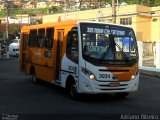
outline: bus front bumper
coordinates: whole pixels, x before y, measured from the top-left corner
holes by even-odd
[[[131,80],[125,81],[106,81],[90,80],[86,78],[88,77],[83,76],[82,80],[79,81],[78,93],[90,94],[94,94],[109,93],[114,93],[129,92],[133,92],[138,90],[139,82],[139,74],[135,77],[136,78]]]

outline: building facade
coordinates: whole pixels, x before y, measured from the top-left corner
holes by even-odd
[[[124,5],[116,8],[116,14],[117,14],[116,18],[116,22],[117,24],[121,24],[132,27],[135,31],[136,35],[138,41],[147,42],[155,42],[159,41],[160,43],[160,6],[154,7],[150,7],[138,5]],[[91,10],[83,11],[78,11],[59,14],[57,14],[47,15],[43,16],[43,23],[53,22],[57,22],[59,18],[63,21],[68,20],[74,19],[79,20],[88,20],[103,21],[108,22],[112,21],[112,8],[110,7],[106,8],[104,8]]]

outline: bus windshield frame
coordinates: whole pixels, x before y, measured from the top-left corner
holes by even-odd
[[[132,28],[120,26],[118,25],[114,25],[99,23],[80,23],[80,30],[82,45],[82,55],[85,60],[95,65],[101,66],[118,65],[132,65],[138,62],[138,50],[137,43],[136,39],[135,34]]]

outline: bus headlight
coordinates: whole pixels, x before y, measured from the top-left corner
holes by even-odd
[[[131,79],[135,79],[136,77],[137,76],[133,75],[132,74]]]
[[[131,76],[131,79],[135,79],[138,74],[138,71],[136,71],[134,75]]]
[[[92,74],[88,77],[92,80],[96,79],[95,78],[95,75],[93,74]]]
[[[95,79],[95,75],[90,71],[85,68],[81,68],[81,70],[86,76],[90,78],[90,80],[94,80]]]

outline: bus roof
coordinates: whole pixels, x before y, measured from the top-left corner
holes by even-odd
[[[109,23],[105,22],[95,21],[90,21],[82,20],[84,21],[80,20],[82,21],[77,21],[77,23],[92,23],[101,24],[112,25],[119,26],[127,28],[133,28],[125,25],[113,23],[107,22]]]
[[[55,22],[48,23],[35,25],[27,26],[23,26],[21,30],[21,32],[27,32],[31,29],[36,29],[45,28],[46,26],[49,27],[64,26],[73,25],[77,25],[79,23],[94,23],[99,24],[114,25],[119,26],[127,28],[132,28],[130,27],[118,24],[113,23],[109,23],[96,21],[90,21],[82,20],[84,21],[80,20],[81,21],[75,20],[71,20],[69,21]]]
[[[46,26],[49,27],[64,26],[72,25],[76,25],[77,24],[77,20],[73,20],[71,21],[67,21],[59,22],[55,22],[51,23],[53,22],[49,23],[41,24],[28,26],[24,26],[22,27],[21,32],[28,32],[29,29],[34,29],[45,28]]]

